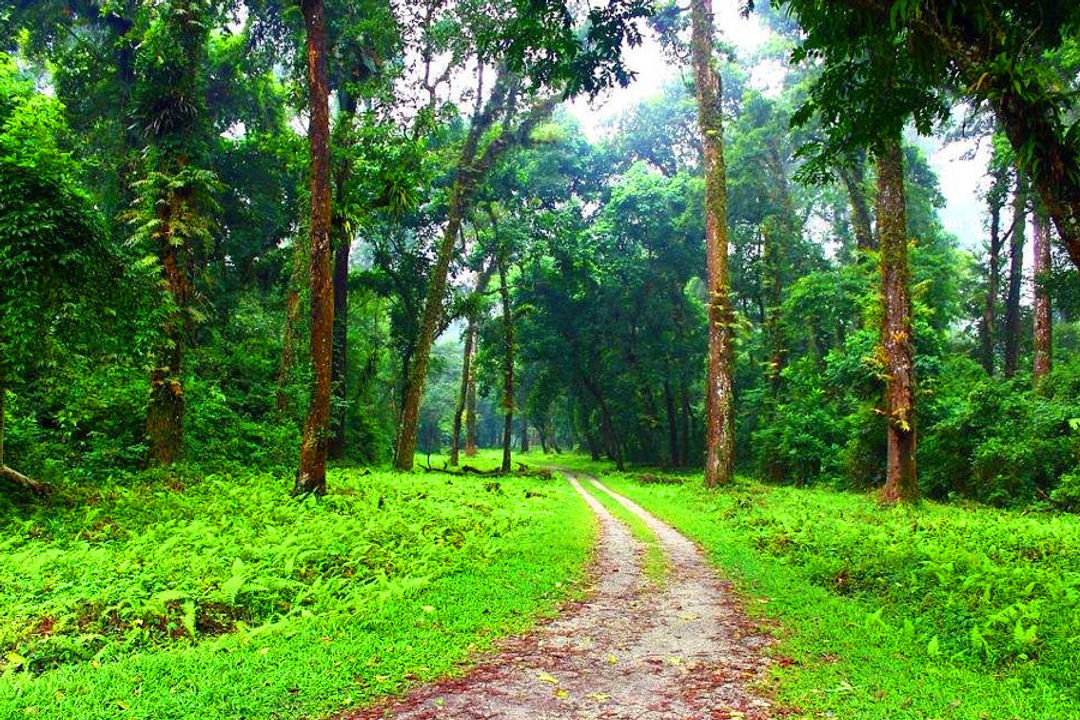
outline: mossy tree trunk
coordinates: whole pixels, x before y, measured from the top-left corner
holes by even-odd
[[[882,285],[882,315],[881,344],[886,378],[885,411],[887,422],[887,455],[886,480],[881,496],[883,502],[891,503],[916,500],[918,493],[916,466],[915,393],[914,353],[912,335],[906,208],[904,185],[903,155],[899,136],[882,142],[876,150],[878,191],[876,215],[878,220],[880,249],[880,270]]]
[[[734,398],[732,337],[734,314],[730,297],[726,208],[726,171],[724,158],[721,98],[722,94],[721,79],[713,63],[714,29],[712,8],[710,0],[691,0],[691,53],[704,158],[706,251],[708,306],[708,342],[706,388],[705,484],[710,487],[730,483],[734,472]]]

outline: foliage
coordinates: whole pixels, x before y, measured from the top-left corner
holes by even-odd
[[[565,484],[530,478],[504,478],[485,490],[485,479],[414,475],[405,484],[397,474],[344,471],[333,476],[328,497],[297,503],[281,491],[281,478],[270,474],[201,475],[179,469],[144,475],[131,483],[67,490],[42,507],[3,502],[4,546],[0,603],[0,640],[4,654],[0,704],[6,717],[33,711],[38,717],[159,717],[180,714],[226,718],[270,718],[280,714],[321,715],[402,687],[407,678],[432,677],[452,669],[473,647],[486,647],[495,634],[520,628],[561,598],[578,575],[591,538],[588,511]]]

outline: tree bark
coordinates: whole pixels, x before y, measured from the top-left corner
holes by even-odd
[[[1021,174],[1018,170],[1016,191],[1013,206],[1013,224],[1010,245],[1010,268],[1005,308],[1004,329],[1004,364],[1003,371],[1006,378],[1010,378],[1017,372],[1019,361],[1019,347],[1021,339],[1020,316],[1020,303],[1023,275],[1023,254],[1025,242],[1026,208],[1027,196]]]
[[[865,252],[877,249],[872,227],[869,205],[866,196],[865,169],[864,159],[860,153],[853,161],[850,166],[838,165],[837,170],[848,194],[852,213],[852,227],[855,237],[857,250]]]
[[[177,462],[181,457],[183,449],[183,428],[185,409],[185,399],[182,382],[184,345],[188,331],[187,313],[190,302],[191,288],[186,255],[174,242],[172,220],[184,200],[174,191],[168,201],[159,205],[158,213],[159,229],[159,255],[162,266],[162,277],[170,297],[171,306],[163,330],[163,339],[158,348],[157,362],[151,371],[150,390],[146,422],[148,445],[148,459],[151,465],[166,466]]]
[[[477,422],[477,386],[475,372],[470,372],[466,399],[465,420],[466,427],[465,440],[465,451],[466,457],[474,457],[477,453],[477,442],[476,438]],[[475,337],[472,352],[473,357],[470,363],[475,359],[476,349]]]
[[[450,466],[456,467],[459,463],[462,416],[466,411],[471,383],[472,370],[471,365],[476,332],[475,325],[475,320],[469,320],[465,335],[462,372],[459,395],[455,408],[453,421],[451,453],[449,462]]]
[[[706,387],[705,484],[710,487],[730,483],[734,472],[734,400],[732,335],[734,318],[729,294],[728,243],[726,221],[726,171],[723,152],[722,97],[721,79],[713,64],[714,32],[711,0],[691,0],[691,53],[698,108],[698,119],[704,152],[706,249],[708,301],[708,357]]]
[[[1032,216],[1032,226],[1035,248],[1034,284],[1034,330],[1033,334],[1034,350],[1034,364],[1033,373],[1036,384],[1048,375],[1052,368],[1052,304],[1049,290],[1047,285],[1051,264],[1050,233],[1045,215],[1037,207]]]
[[[882,349],[886,367],[887,468],[885,485],[881,495],[883,502],[913,501],[918,495],[916,464],[915,398],[914,394],[915,382],[909,280],[906,205],[904,186],[903,156],[899,136],[881,143],[877,150],[878,195],[876,212],[881,250],[880,269],[882,281]]]
[[[529,430],[529,426],[528,417],[522,413],[521,420],[521,439],[520,448],[522,453],[526,453],[530,451]]]
[[[503,396],[502,401],[504,416],[502,471],[509,472],[512,466],[511,447],[514,401],[514,328],[511,301],[507,279],[507,268],[505,260],[498,259],[498,270],[500,285],[499,289],[502,305],[502,319],[504,334],[504,364],[503,369],[504,379]]]
[[[459,463],[462,417],[464,412],[466,421],[466,456],[475,456],[475,381],[472,364],[476,348],[479,318],[469,317],[466,329],[460,390],[454,413],[450,465],[456,467]],[[483,293],[486,289],[494,270],[494,263],[489,263],[483,266],[477,278],[475,293]],[[471,425],[468,417],[471,411]]]
[[[329,91],[325,52],[326,42],[323,0],[302,0],[301,5],[307,36],[307,70],[309,90],[310,119],[308,132],[311,158],[311,205],[309,267],[311,294],[311,357],[314,374],[314,382],[301,445],[300,463],[293,494],[326,494],[326,465],[330,417],[334,305],[331,266],[330,226],[331,222],[331,190],[329,182]]]
[[[990,201],[990,241],[988,255],[987,289],[980,329],[980,360],[987,374],[993,377],[994,371],[994,337],[996,318],[996,307],[999,288],[1001,239],[1000,229],[1004,176],[999,176],[995,181],[995,188],[991,188]]]

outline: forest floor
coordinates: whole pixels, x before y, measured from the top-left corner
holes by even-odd
[[[465,675],[418,688],[403,697],[346,716],[349,720],[406,719],[468,719],[542,720],[548,718],[638,718],[644,720],[711,718],[756,720],[770,717],[768,701],[751,690],[767,665],[760,651],[768,641],[743,615],[728,584],[720,580],[700,549],[683,535],[585,473],[561,471],[597,516],[601,530],[587,599],[571,605],[558,619],[502,643],[499,652]]]

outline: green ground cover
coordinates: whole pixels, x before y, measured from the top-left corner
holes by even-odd
[[[565,483],[533,477],[504,477],[491,487],[485,478],[340,470],[331,473],[327,498],[298,501],[288,497],[289,479],[266,474],[146,479],[138,484],[60,493],[47,503],[14,504],[0,495],[0,658],[0,716],[93,720],[109,718],[191,718],[238,719],[318,717],[453,671],[499,636],[525,628],[539,615],[551,613],[576,585],[594,539],[594,522],[585,504]]]
[[[780,642],[769,651],[779,659],[771,680],[779,705],[796,710],[796,717],[920,719],[1057,720],[1080,716],[1080,517],[1027,514],[981,507],[923,503],[913,508],[881,508],[869,496],[812,489],[767,486],[747,480],[711,493],[700,488],[700,476],[687,476],[684,484],[641,483],[640,474],[604,473],[602,480],[699,541],[744,593],[747,612],[776,630]]]

